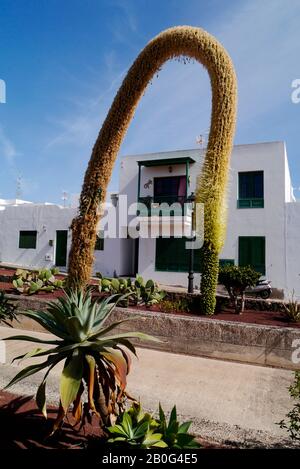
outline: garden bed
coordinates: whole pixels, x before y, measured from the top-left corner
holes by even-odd
[[[270,301],[264,300],[246,299],[246,310],[241,314],[236,314],[234,310],[229,304],[229,300],[227,297],[217,296],[217,306],[215,315],[209,317],[205,316],[206,320],[212,318],[216,320],[229,321],[240,323],[263,325],[287,328],[285,327],[300,329],[300,322],[290,322],[287,318],[282,310],[282,303],[277,303],[281,306],[275,308]],[[183,316],[196,317],[202,316],[200,304],[200,295],[190,295],[183,293],[178,293],[168,292],[168,297],[172,301],[181,298],[187,298],[190,304],[189,311],[171,309],[166,312],[160,304],[148,307],[144,305],[130,306],[131,310],[137,310],[147,312],[159,312],[163,314],[175,314]],[[46,292],[40,292],[37,294],[29,296],[25,295],[17,294],[11,284],[7,282],[0,282],[0,290],[4,290],[8,294],[15,300],[22,304],[26,298],[39,301],[49,301],[64,296],[63,290],[56,290],[52,293]],[[97,297],[105,296],[95,289],[93,295]]]
[[[184,353],[190,355],[203,356],[294,369],[299,368],[299,364],[293,362],[293,358],[297,340],[300,340],[300,323],[290,323],[283,312],[283,303],[270,300],[247,299],[245,312],[237,315],[230,306],[229,297],[218,295],[217,300],[216,314],[210,318],[201,314],[200,295],[174,292],[167,292],[167,301],[148,307],[144,305],[132,306],[122,308],[118,306],[113,312],[108,320],[132,319],[127,327],[127,322],[119,327],[121,332],[134,329],[150,333],[162,339],[161,343],[150,343],[147,347],[178,353]],[[8,297],[16,303],[18,312],[29,310],[45,310],[48,302],[64,295],[63,291],[58,289],[51,293],[43,291],[33,295],[15,294],[10,282],[3,282],[0,287],[8,293]],[[15,327],[31,330],[41,330],[41,326],[29,319],[21,316],[20,323],[14,322]],[[100,293],[96,287],[93,294],[98,298],[108,293]],[[97,278],[90,281],[97,284]]]
[[[279,327],[300,328],[300,322],[294,323],[290,322],[285,315],[281,312],[261,310],[246,310],[241,314],[236,313],[233,308],[227,307],[222,310],[217,312],[212,316],[205,316],[206,319],[211,319],[250,324],[256,324]],[[149,312],[159,312],[165,314],[174,314],[182,316],[194,317],[197,316],[203,316],[199,310],[201,308],[195,308],[187,312],[185,311],[175,311],[177,310],[166,311],[162,310],[160,304],[147,307],[144,305],[133,306],[129,307],[133,310]]]
[[[46,420],[36,406],[34,399],[30,396],[20,396],[0,390],[0,450],[15,449],[36,449],[40,448],[45,449],[98,449],[102,447],[100,438],[101,432],[98,423],[97,418],[93,418],[91,423],[87,424],[84,429],[74,431],[72,427],[73,416],[69,413],[61,430],[57,431],[53,436],[48,437],[58,410],[53,406],[47,406],[48,410],[48,419]],[[230,448],[230,446],[221,445],[198,437],[197,440],[201,445],[205,449]]]

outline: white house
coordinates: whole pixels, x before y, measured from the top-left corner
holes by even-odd
[[[189,252],[186,248],[186,238],[178,235],[178,229],[183,228],[189,237],[191,229],[191,217],[190,204],[183,212],[181,208],[195,189],[197,175],[201,172],[205,149],[195,149],[122,157],[120,166],[119,193],[112,196],[112,202],[102,222],[103,239],[99,238],[96,245],[94,270],[108,276],[141,274],[145,278],[150,278],[167,285],[187,285],[187,276]],[[283,141],[234,146],[232,153],[227,203],[228,209],[226,241],[220,256],[220,263],[250,264],[271,282],[278,296],[291,294],[292,290],[300,297],[300,202],[294,200],[285,146]],[[43,266],[57,265],[66,267],[67,255],[71,243],[69,227],[76,210],[52,205],[2,204],[0,199],[0,262],[20,265]],[[201,249],[195,252],[195,284],[200,285]],[[179,209],[171,214],[160,205],[177,202]],[[171,229],[167,237],[161,236],[163,228]],[[138,223],[139,232],[134,229]]]
[[[76,209],[64,208],[58,205],[46,203],[42,204],[34,204],[30,202],[21,200],[6,200],[0,199],[0,263],[17,266],[28,267],[43,267],[47,268],[57,265],[61,267],[65,267],[67,262],[67,254],[70,248],[71,242],[71,234],[69,228],[72,219],[76,212]]]

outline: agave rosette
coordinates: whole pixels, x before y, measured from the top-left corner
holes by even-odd
[[[46,340],[24,335],[19,335],[6,338],[5,340],[21,340],[50,345],[54,346],[46,350],[39,348],[14,358],[14,360],[47,356],[46,361],[28,366],[20,371],[10,382],[6,388],[44,369],[48,369],[37,391],[36,401],[39,408],[47,419],[46,392],[46,381],[49,373],[59,362],[64,361],[64,365],[60,381],[60,401],[58,415],[53,428],[53,432],[60,426],[71,404],[73,404],[72,412],[76,423],[84,423],[84,419],[91,414],[95,414],[99,417],[101,426],[111,424],[115,421],[117,415],[123,410],[126,397],[126,378],[129,371],[131,361],[129,351],[136,355],[136,350],[130,339],[159,340],[140,332],[129,332],[118,334],[113,334],[113,330],[127,319],[120,320],[108,325],[103,324],[118,302],[124,299],[124,295],[113,295],[99,301],[92,301],[91,291],[70,291],[56,301],[48,303],[47,311],[28,311],[21,314],[34,320],[44,327],[47,331],[56,336],[59,340]],[[88,398],[87,404],[83,405],[82,395],[86,387]]]

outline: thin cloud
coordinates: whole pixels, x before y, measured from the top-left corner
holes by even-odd
[[[88,144],[92,144],[97,135],[108,110],[111,101],[119,86],[126,71],[125,69],[115,74],[112,73],[113,65],[113,60],[110,55],[105,58],[105,74],[104,81],[110,83],[103,91],[94,95],[87,95],[72,101],[72,110],[69,115],[59,118],[49,118],[50,123],[59,129],[58,133],[47,142],[45,146],[46,150],[52,149],[52,147],[69,145],[84,146]],[[109,78],[114,75],[113,79]]]

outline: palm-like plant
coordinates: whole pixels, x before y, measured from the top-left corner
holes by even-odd
[[[47,419],[46,398],[46,382],[49,372],[60,362],[64,360],[64,366],[60,381],[60,401],[58,415],[53,427],[53,432],[59,428],[71,404],[74,403],[72,412],[75,419],[75,424],[82,422],[90,414],[96,414],[99,418],[102,426],[114,423],[117,416],[123,410],[126,397],[126,377],[130,368],[130,356],[128,350],[136,354],[135,348],[129,339],[136,338],[150,340],[159,340],[139,332],[131,332],[114,335],[107,335],[125,320],[121,320],[104,327],[103,323],[119,301],[125,297],[118,295],[114,295],[94,303],[90,291],[71,291],[55,302],[49,302],[46,312],[28,311],[23,314],[39,323],[49,332],[57,336],[59,340],[44,340],[33,337],[20,335],[6,338],[5,340],[21,340],[52,345],[48,350],[38,349],[14,358],[14,360],[36,357],[48,356],[46,361],[26,367],[17,374],[6,387],[7,388],[37,372],[47,368],[46,373],[37,391],[36,398],[37,405]],[[84,406],[82,400],[82,395],[85,389],[86,384],[88,401]]]

